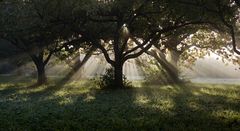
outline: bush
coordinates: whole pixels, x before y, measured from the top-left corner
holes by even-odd
[[[106,71],[104,75],[102,75],[97,79],[95,79],[95,83],[100,87],[98,88],[105,89],[111,89],[116,88],[117,85],[115,84],[114,77],[114,70],[113,68],[110,68],[106,69]],[[124,87],[128,88],[131,87],[132,87],[131,84],[132,83],[128,81],[125,75],[123,75],[123,81]]]

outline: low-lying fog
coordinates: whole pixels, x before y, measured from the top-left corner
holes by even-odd
[[[240,66],[236,66],[230,63],[227,65],[220,60],[216,60],[217,56],[213,55],[211,56],[207,56],[203,59],[198,59],[192,69],[183,69],[181,75],[182,76],[194,82],[201,83],[221,83],[240,84]],[[86,78],[92,78],[96,76],[96,75],[100,75],[104,73],[106,68],[108,67],[108,65],[103,57],[104,56],[92,56],[85,65],[85,66],[75,73],[76,74],[72,76],[72,79],[79,80],[77,79]],[[143,80],[144,78],[143,74],[140,68],[139,68],[134,60],[132,60],[125,63],[124,68],[124,73],[129,80]],[[46,69],[47,75],[50,77],[54,77],[63,76],[69,69],[63,64],[49,64]],[[34,67],[32,64],[28,64],[24,66],[23,66],[12,73],[13,74],[20,74],[22,77],[34,74]],[[1,67],[4,71],[3,67],[4,63],[0,63],[0,69]],[[5,68],[10,68],[8,67],[10,66],[5,63]]]
[[[182,73],[182,75],[190,79],[194,82],[205,83],[225,83],[240,84],[240,66],[238,65],[234,65],[230,63],[227,64],[222,62],[221,60],[217,60],[217,56],[216,55],[212,55],[210,56],[206,56],[204,57],[206,58],[197,60],[197,61],[193,67],[193,70],[188,69],[184,69]]]

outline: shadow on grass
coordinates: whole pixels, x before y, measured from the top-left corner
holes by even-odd
[[[70,84],[60,88],[56,85],[29,89],[23,88],[13,88],[9,91],[7,87],[0,91],[0,124],[0,129],[19,130],[92,130],[96,129],[103,130],[114,130],[118,129],[125,130],[135,130],[139,129],[144,130],[240,130],[240,106],[239,95],[240,91],[239,87],[233,86],[230,91],[226,88],[216,88],[213,86],[184,84],[178,85],[169,85],[158,87],[146,87],[123,90],[101,90],[93,88],[87,88],[92,84],[87,82],[80,85],[77,83]],[[7,95],[16,94],[15,98],[8,99]]]

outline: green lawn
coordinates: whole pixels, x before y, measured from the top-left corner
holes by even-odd
[[[240,86],[236,85],[219,85],[193,84],[170,86],[161,86],[139,87],[123,90],[102,90],[94,88],[89,82],[76,82],[70,83],[64,86],[56,86],[53,84],[36,88],[27,86],[26,82],[31,83],[30,80],[21,81],[15,80],[15,85],[7,79],[0,78],[0,130],[34,131],[39,130],[89,130],[93,129],[104,130],[179,130],[187,130],[191,131],[196,130],[204,131],[209,130],[240,130]]]

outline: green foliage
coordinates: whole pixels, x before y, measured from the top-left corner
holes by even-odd
[[[183,40],[181,44],[178,45],[179,49],[184,51],[181,56],[181,64],[186,67],[190,68],[194,64],[196,60],[200,58],[204,58],[207,54],[209,56],[212,54],[217,54],[219,58],[216,59],[218,60],[222,60],[222,62],[228,64],[228,63],[232,63],[236,65],[240,65],[239,56],[235,55],[234,54],[230,47],[228,43],[232,41],[226,33],[221,33],[209,30],[203,29],[205,30],[198,30],[196,33],[192,34],[184,40]],[[183,49],[186,48],[185,50]]]
[[[112,65],[115,63],[122,64],[129,59],[133,59],[143,54],[144,50],[148,50],[152,45],[161,47],[163,45],[156,45],[159,41],[163,41],[165,37],[179,29],[180,27],[191,26],[190,22],[199,23],[206,22],[217,25],[225,31],[227,23],[231,24],[235,24],[235,17],[237,9],[235,5],[228,0],[219,0],[215,1],[197,0],[192,1],[184,0],[67,0],[2,0],[0,3],[0,25],[2,26],[0,30],[0,37],[4,37],[31,55],[43,56],[51,56],[52,52],[58,51],[59,58],[63,59],[71,57],[80,48],[79,44],[90,44],[95,46],[101,50],[109,63]],[[130,36],[142,41],[143,46],[131,45],[128,41]],[[126,28],[128,31],[127,35],[121,35],[122,27]],[[115,56],[115,61],[110,59],[110,50]],[[175,44],[166,44],[171,48],[175,48]],[[103,82],[104,86],[112,83],[110,79],[109,82]],[[230,56],[220,50],[219,52],[228,57]],[[200,58],[204,55],[205,51],[201,51]],[[71,42],[77,39],[82,39],[80,41]],[[234,63],[240,63],[235,58]],[[211,46],[210,49],[215,49],[215,46]],[[70,46],[65,44],[72,42]],[[104,76],[102,81],[106,81]],[[118,58],[119,55],[124,58]]]
[[[99,88],[104,89],[112,89],[116,88],[117,85],[115,84],[114,77],[114,69],[112,68],[107,68],[105,74],[102,75],[98,78],[94,80],[97,86],[99,86]],[[128,81],[125,75],[123,75],[123,83],[124,87],[128,88],[132,87],[131,82]]]

